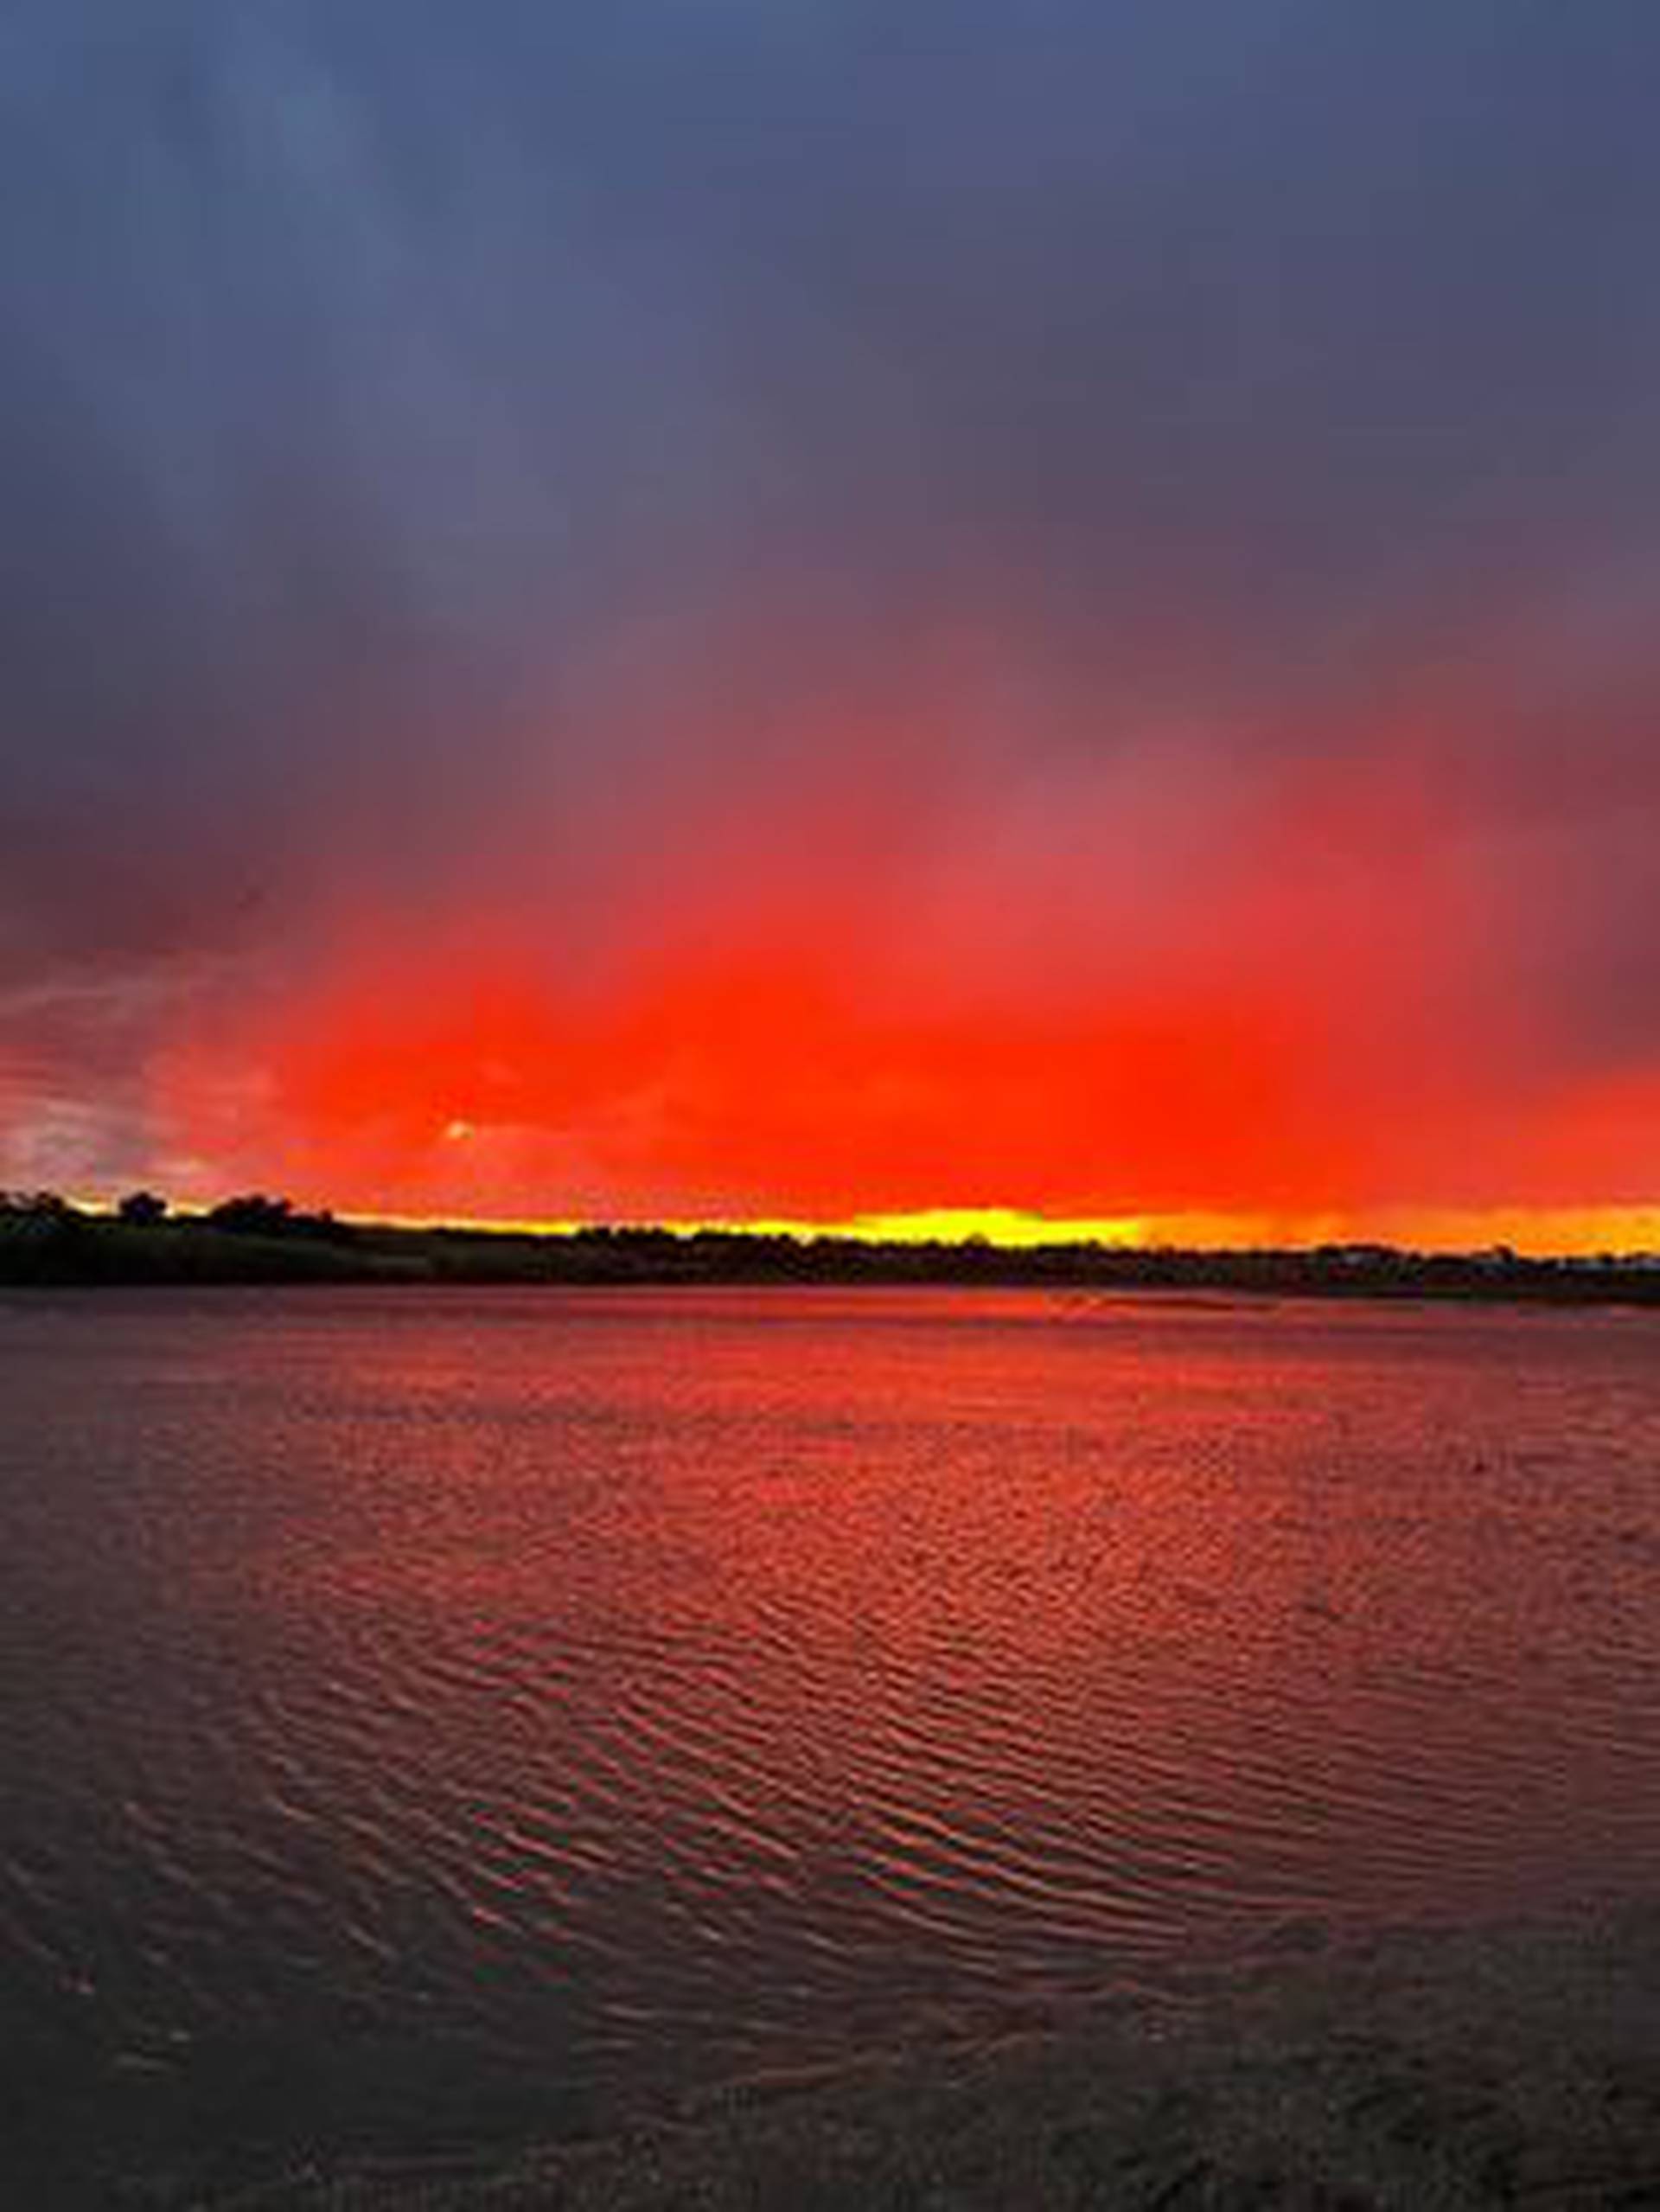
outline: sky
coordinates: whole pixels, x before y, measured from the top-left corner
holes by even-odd
[[[5,0],[0,41],[0,1186],[211,1198],[255,1186],[348,1211],[512,1218],[1113,1224],[1126,1234],[1660,1244],[1660,15],[1648,0]]]

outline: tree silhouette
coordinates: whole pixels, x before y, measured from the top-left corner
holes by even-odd
[[[230,1198],[211,1209],[205,1218],[209,1226],[233,1233],[242,1234],[284,1235],[293,1226],[293,1205],[288,1199],[274,1199],[259,1192]]]

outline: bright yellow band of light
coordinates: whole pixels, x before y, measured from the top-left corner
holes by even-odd
[[[1594,1207],[1369,1210],[1364,1215],[1178,1212],[1089,1218],[1055,1217],[1008,1207],[948,1207],[862,1215],[839,1221],[782,1218],[676,1219],[622,1225],[659,1228],[681,1236],[699,1232],[839,1237],[876,1243],[956,1243],[976,1238],[1008,1250],[1060,1243],[1090,1243],[1130,1249],[1173,1248],[1193,1250],[1306,1249],[1324,1244],[1379,1243],[1425,1252],[1472,1252],[1506,1246],[1523,1255],[1542,1257],[1660,1253],[1660,1205]],[[571,1234],[593,1224],[570,1218],[460,1219],[442,1223],[431,1217],[399,1216],[399,1224],[514,1233]]]

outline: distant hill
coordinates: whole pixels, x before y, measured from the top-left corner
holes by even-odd
[[[986,1241],[884,1242],[837,1236],[602,1226],[548,1233],[344,1221],[259,1194],[233,1199],[205,1212],[171,1213],[161,1199],[140,1192],[111,1213],[80,1208],[51,1193],[0,1196],[0,1286],[45,1286],[351,1283],[979,1285],[1105,1291],[1151,1290],[1306,1296],[1474,1299],[1660,1305],[1660,1257],[1529,1259],[1509,1250],[1427,1256],[1373,1244],[1248,1250],[1130,1249],[1071,1242],[1010,1249]]]

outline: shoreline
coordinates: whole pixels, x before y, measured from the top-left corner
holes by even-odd
[[[828,2077],[733,2084],[614,2135],[525,2151],[341,2167],[178,2202],[208,2212],[1072,2212],[1074,2208],[1286,2207],[1293,2212],[1436,2212],[1506,2204],[1587,2208],[1660,2206],[1660,1897],[1604,1911],[1473,1928],[1396,1930],[1326,1954],[1266,1959],[1181,2015],[1126,2002],[1107,2004],[1075,2025],[1018,2030],[989,2041],[856,2061]]]
[[[1660,1254],[1530,1256],[1502,1246],[1484,1251],[1421,1251],[1374,1243],[1191,1248],[1071,1241],[1002,1245],[981,1237],[891,1240],[833,1232],[600,1225],[540,1231],[348,1219],[259,1197],[229,1201],[207,1213],[169,1213],[163,1200],[145,1197],[146,1211],[91,1212],[48,1192],[22,1199],[0,1193],[0,1287],[10,1288],[155,1288],[303,1285],[741,1288],[1027,1288],[1107,1295],[1151,1291],[1204,1296],[1660,1307]]]

